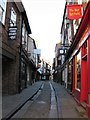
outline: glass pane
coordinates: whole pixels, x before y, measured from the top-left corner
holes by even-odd
[[[22,33],[23,38],[25,35],[25,25],[23,21]]]
[[[78,4],[82,4],[82,0],[78,0]]]
[[[77,86],[76,86],[79,90],[80,88],[80,80],[81,74],[80,76],[81,68],[81,52],[79,52],[77,56]]]
[[[3,12],[4,12],[2,8],[1,7],[0,5],[0,20],[2,23],[3,16]]]
[[[5,6],[6,0],[0,0],[0,5],[5,11]]]
[[[10,26],[16,26],[16,13],[12,7],[11,11],[11,15]]]
[[[22,44],[24,44],[24,37],[22,35]]]
[[[4,24],[5,17],[6,7],[6,1],[8,0],[0,0],[0,21]]]
[[[26,30],[25,41],[26,46],[25,50],[27,50],[27,43],[28,35],[27,37],[27,32]]]

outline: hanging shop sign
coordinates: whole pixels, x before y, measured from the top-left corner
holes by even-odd
[[[15,40],[16,38],[17,31],[17,27],[15,26],[10,26],[9,29],[8,35],[10,40]]]
[[[74,4],[76,5],[67,5],[67,15],[68,19],[74,20],[72,19],[78,19],[82,17],[82,5],[78,5]]]
[[[59,51],[60,56],[61,55],[65,55],[65,49],[60,48]]]

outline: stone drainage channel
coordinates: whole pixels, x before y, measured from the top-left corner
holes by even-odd
[[[23,104],[21,104],[23,105],[19,107],[12,115],[7,118],[3,119],[5,120],[9,120],[13,118],[16,118],[17,115],[19,119],[20,114],[24,114],[26,111],[29,105],[30,106],[33,102],[33,101],[37,99],[41,93],[42,90],[44,86],[44,83],[43,83],[37,92]],[[59,116],[58,115],[58,111],[57,100],[54,89],[53,88],[51,83],[49,81],[49,83],[51,90],[51,102],[49,116],[47,117],[52,118],[58,118]]]
[[[58,109],[57,98],[55,94],[54,88],[53,88],[51,83],[49,82],[50,83],[51,93],[51,106],[50,111],[49,118],[58,118],[59,116],[58,117],[59,113],[58,115]]]

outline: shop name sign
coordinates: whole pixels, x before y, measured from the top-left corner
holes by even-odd
[[[73,5],[67,5],[67,15],[68,19],[74,20],[72,19],[78,19],[82,17],[82,6],[80,5],[75,5],[77,4]]]
[[[10,40],[15,40],[16,38],[17,31],[17,27],[15,26],[11,26],[10,28],[9,26],[9,31],[8,35]]]

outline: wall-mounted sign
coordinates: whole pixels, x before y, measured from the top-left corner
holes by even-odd
[[[33,50],[34,54],[42,55],[41,54],[41,49],[35,49]]]
[[[64,55],[65,54],[65,50],[63,49],[59,49],[59,53],[60,55]]]
[[[67,15],[68,19],[73,19],[71,20],[75,19],[78,19],[82,17],[82,5],[78,5],[74,4],[75,5],[67,5]]]
[[[15,26],[10,26],[9,29],[8,35],[10,40],[15,40],[16,39],[17,31],[17,27]]]
[[[60,54],[64,54],[64,50],[60,49]]]

